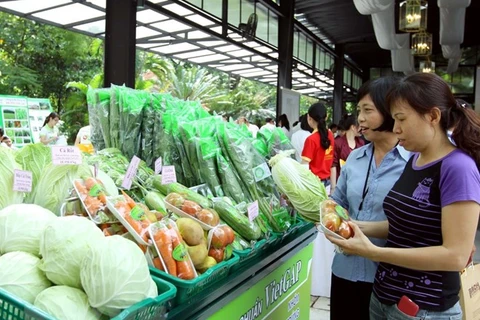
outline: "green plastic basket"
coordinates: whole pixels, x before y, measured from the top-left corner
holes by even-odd
[[[159,295],[155,298],[148,298],[126,309],[111,320],[150,320],[163,319],[166,312],[168,302],[175,297],[176,289],[173,285],[154,276],[152,278],[157,286]],[[29,303],[13,296],[4,290],[0,289],[0,319],[5,320],[57,320],[53,317]]]
[[[202,293],[203,293],[214,285],[228,276],[232,267],[238,263],[239,257],[234,253],[230,259],[222,262],[209,269],[204,273],[192,280],[184,280],[170,275],[157,269],[151,267],[150,270],[151,274],[173,284],[177,289],[177,295],[173,302],[173,306],[182,304],[186,302],[192,303],[203,297]]]

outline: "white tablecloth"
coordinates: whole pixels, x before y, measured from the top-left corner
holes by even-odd
[[[318,233],[316,240],[314,242],[314,249],[312,267],[312,280],[311,295],[315,296],[330,297],[331,277],[331,269],[333,258],[335,253],[335,249],[333,244],[326,239],[323,233]]]

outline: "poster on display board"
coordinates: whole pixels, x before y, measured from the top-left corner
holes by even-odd
[[[32,98],[28,98],[27,103],[28,103],[29,117],[31,128],[32,133],[34,142],[39,142],[39,134],[45,120],[51,112],[52,110],[51,104],[49,99]]]
[[[281,87],[280,92],[280,112],[279,116],[282,114],[286,114],[291,128],[294,123],[299,120],[300,114],[300,100],[301,94],[295,91]]]
[[[15,96],[0,96],[0,125],[4,130],[4,134],[10,138],[15,147],[20,147],[33,142],[28,109],[27,97]]]
[[[286,320],[308,320],[310,315],[311,265],[312,267],[313,243],[311,243],[301,250],[246,291],[219,310],[212,316],[207,319],[212,320],[236,319],[235,320],[259,319]]]

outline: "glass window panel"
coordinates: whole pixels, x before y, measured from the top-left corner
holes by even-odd
[[[75,26],[74,29],[76,29],[91,33],[92,34],[104,33],[105,31],[105,20],[100,20],[98,21],[97,21],[85,24]]]
[[[272,45],[276,47],[278,47],[278,19],[275,13],[271,11],[269,11],[269,28],[268,32],[269,32],[268,38],[268,42]]]
[[[325,67],[325,55],[323,51],[318,47],[317,46],[316,58],[317,62],[316,64],[316,68],[320,71],[324,71]]]
[[[136,39],[139,39],[153,36],[158,35],[158,31],[153,30],[149,28],[145,27],[141,26],[143,27],[137,27],[136,32]]]
[[[294,32],[294,36],[293,51],[293,56],[297,58],[299,58],[299,32]]]
[[[151,24],[151,26],[159,29],[165,33],[171,33],[191,29],[190,27],[184,24],[179,22],[172,19],[173,20],[169,20],[160,22],[153,24]]]
[[[259,3],[257,3],[256,8],[256,13],[258,18],[258,22],[256,32],[256,37],[257,37],[267,42],[268,42],[269,30],[268,13],[268,9],[263,5]]]
[[[202,9],[202,0],[186,0],[186,2],[188,2],[196,6],[201,9]]]
[[[238,27],[240,23],[240,4],[241,0],[228,0],[228,23],[236,27]]]
[[[81,21],[99,17],[103,17],[105,13],[101,11],[76,3],[70,5],[36,13],[33,16],[56,23],[62,25],[70,24]]]
[[[185,16],[193,13],[192,11],[182,6],[175,4],[168,4],[170,5],[165,5],[162,7],[176,14],[181,16]]]
[[[255,12],[255,9],[253,3],[249,0],[241,0],[241,11],[240,22],[243,23],[247,23],[248,19],[251,14]]]
[[[222,0],[204,0],[203,3],[203,9],[213,15],[221,19],[222,17]]]
[[[213,25],[217,24],[216,23],[209,19],[203,17],[197,14],[193,14],[195,15],[191,15],[184,17],[202,26],[207,27]]]
[[[306,38],[303,34],[300,34],[299,37],[299,53],[298,58],[303,61],[306,62],[306,47],[307,43]]]
[[[24,0],[22,1],[9,1],[0,3],[0,7],[3,7],[15,11],[22,13],[28,13],[33,12],[63,4],[70,3],[70,0],[53,0],[49,1],[29,0]]]
[[[308,65],[312,66],[314,62],[313,61],[313,52],[314,48],[313,46],[313,42],[307,39],[306,57],[306,61],[305,61]]]

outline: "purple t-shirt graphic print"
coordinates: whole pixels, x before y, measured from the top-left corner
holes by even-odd
[[[475,162],[465,153],[457,149],[441,159],[421,167],[415,165],[419,155],[412,157],[406,166],[404,171],[384,200],[384,210],[389,222],[389,232],[386,246],[398,248],[413,248],[442,245],[443,241],[441,226],[441,208],[450,204],[461,201],[474,201],[480,204],[480,176]],[[434,311],[443,311],[452,307],[458,300],[460,281],[458,272],[430,271],[421,271],[409,269],[386,263],[380,263],[376,275],[374,285],[374,293],[381,302],[387,304],[396,304],[405,294],[423,309]]]

